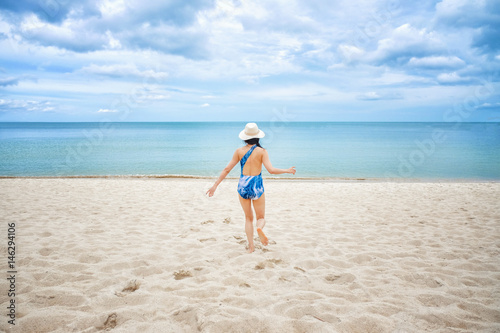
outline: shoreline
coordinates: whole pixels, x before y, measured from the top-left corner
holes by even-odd
[[[441,183],[500,183],[500,179],[486,179],[464,178],[388,178],[366,177],[280,177],[264,177],[262,178],[266,181],[281,181],[304,182],[314,182],[353,183]],[[216,180],[219,176],[205,176],[183,175],[70,175],[66,176],[0,176],[0,180],[9,179],[162,179],[185,180]],[[238,180],[240,177],[226,177],[225,180]]]

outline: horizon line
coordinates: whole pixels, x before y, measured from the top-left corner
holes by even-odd
[[[244,123],[249,121],[239,120],[232,120],[228,121],[220,120],[212,121],[214,120],[208,120],[192,121],[186,120],[154,121],[110,121],[96,120],[94,121],[0,121],[0,123],[99,123],[103,122],[108,123]],[[476,121],[421,121],[373,121],[367,120],[347,121],[325,120],[315,120],[293,121],[286,121],[283,123],[319,123],[317,122],[326,123],[451,123],[449,124],[458,123],[500,123],[500,119],[498,120]],[[254,122],[270,122],[273,120],[254,120]]]

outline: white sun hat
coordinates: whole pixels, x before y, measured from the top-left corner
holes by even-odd
[[[240,132],[239,137],[240,139],[245,140],[251,139],[254,138],[262,138],[266,135],[265,134],[262,130],[259,129],[256,123],[247,123],[244,130]]]

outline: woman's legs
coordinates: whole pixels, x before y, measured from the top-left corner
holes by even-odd
[[[265,224],[265,193],[263,193],[261,197],[257,200],[253,200],[253,206],[256,214],[257,222],[257,231],[260,239],[263,245],[268,245],[268,240],[262,230],[264,228]]]
[[[265,192],[259,199],[255,200],[253,200],[253,206],[256,214],[257,222],[257,228],[261,228],[260,229],[264,228],[265,224]]]
[[[263,245],[268,245],[268,240],[262,230],[265,225],[265,192],[258,200],[245,199],[239,196],[240,203],[244,211],[245,215],[245,230],[249,246],[248,252],[250,253],[254,251],[253,232],[253,220],[252,201],[253,203],[253,207],[255,211],[257,219],[257,230],[261,241]]]
[[[249,199],[245,199],[240,196],[239,197],[240,203],[244,211],[245,215],[245,231],[246,233],[249,246],[248,252],[250,253],[254,251],[253,232],[253,216],[251,200]]]

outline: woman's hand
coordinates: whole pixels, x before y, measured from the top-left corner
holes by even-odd
[[[290,173],[294,175],[295,175],[296,172],[295,167],[292,167],[288,169],[288,173]]]
[[[212,186],[208,191],[207,189],[206,195],[207,193],[209,197],[212,197],[214,195],[215,191],[217,188],[217,186],[213,185],[215,186]]]

